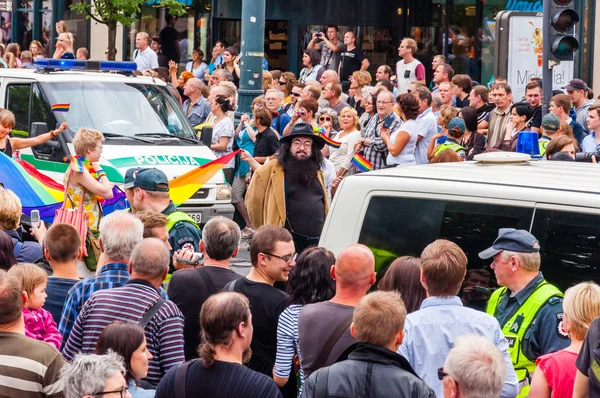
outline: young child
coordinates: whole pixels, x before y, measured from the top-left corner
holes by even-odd
[[[27,300],[24,305],[23,312],[26,336],[43,341],[54,346],[59,350],[62,341],[62,337],[50,312],[42,308],[45,302],[47,296],[45,292],[48,279],[46,272],[34,264],[22,263],[12,266],[8,272],[22,281],[23,289],[27,296]]]

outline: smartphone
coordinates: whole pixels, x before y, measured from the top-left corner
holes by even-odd
[[[392,114],[390,114],[384,119],[383,126],[384,128],[389,129],[393,122],[394,118]]]
[[[40,215],[39,210],[33,210],[32,209],[30,219],[31,217],[31,222],[32,226],[36,226],[36,227],[40,225]]]

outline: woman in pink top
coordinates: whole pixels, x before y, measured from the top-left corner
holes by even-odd
[[[563,321],[559,325],[563,330],[558,332],[566,332],[571,340],[570,346],[562,350],[541,356],[536,361],[537,368],[534,374],[528,398],[550,397],[555,398],[571,398],[573,394],[574,381],[577,370],[575,362],[580,350],[586,333],[591,322],[600,315],[600,286],[592,282],[582,282],[566,290],[563,305]]]
[[[27,294],[27,300],[24,304],[23,309],[23,314],[25,326],[25,335],[31,338],[43,341],[54,346],[58,351],[62,341],[62,337],[50,312],[42,308],[45,302],[47,296],[45,292],[48,278],[46,272],[34,264],[21,263],[11,267],[8,272],[21,280],[24,292]]]

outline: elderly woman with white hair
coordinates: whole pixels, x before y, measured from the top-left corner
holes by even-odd
[[[122,357],[110,350],[106,355],[88,355],[78,354],[70,364],[66,364],[61,370],[61,380],[63,384],[63,391],[65,398],[90,398],[101,396],[104,398],[131,398],[125,377],[126,372]]]

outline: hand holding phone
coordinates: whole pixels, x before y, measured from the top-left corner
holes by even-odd
[[[394,120],[394,118],[392,114],[389,114],[384,120],[383,124],[383,128],[388,129],[390,128]]]
[[[32,226],[38,227],[40,223],[40,215],[39,210],[32,210],[30,215],[31,221]]]

